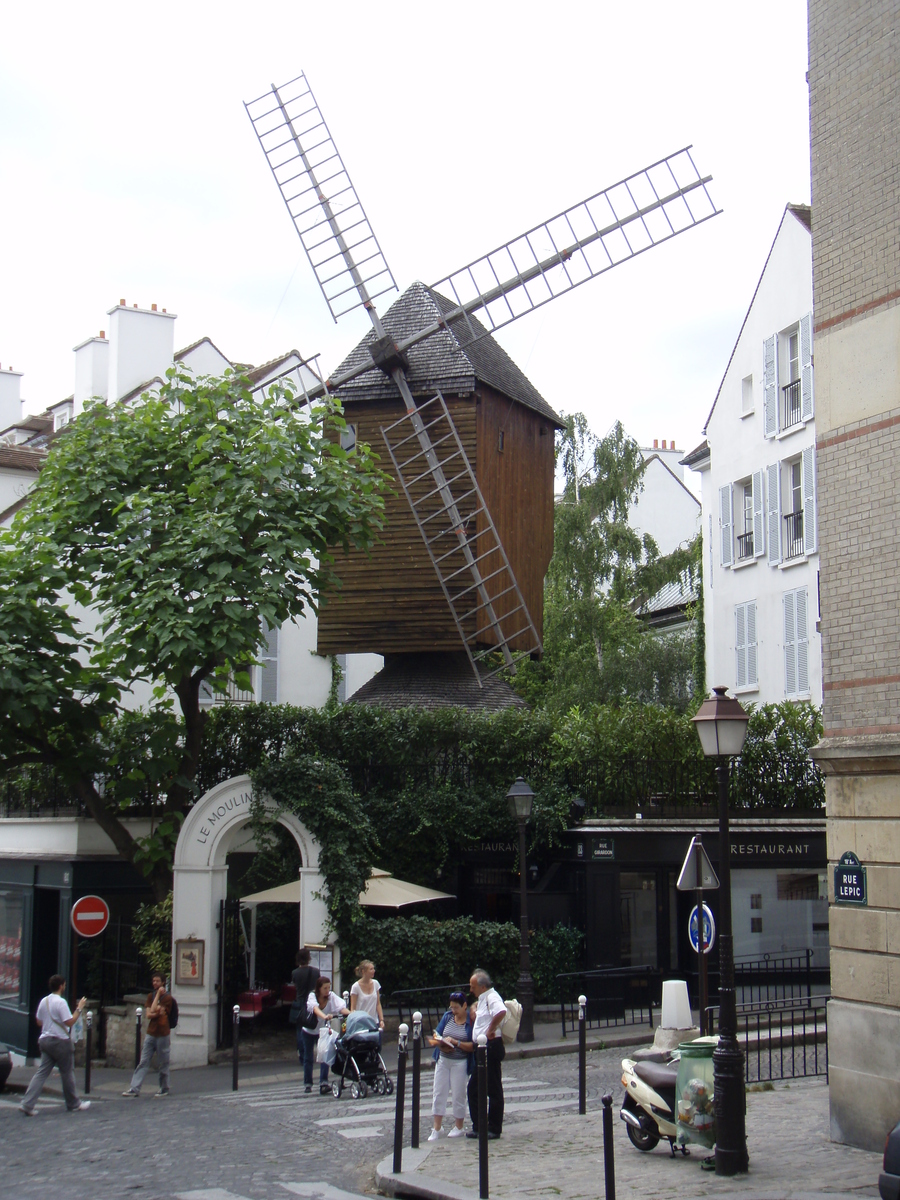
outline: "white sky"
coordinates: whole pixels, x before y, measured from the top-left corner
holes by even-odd
[[[176,347],[208,334],[231,359],[260,363],[291,347],[320,358],[327,375],[370,326],[361,310],[334,326],[241,103],[305,71],[401,290],[417,278],[429,283],[652,161],[690,144],[721,215],[560,298],[501,332],[498,339],[557,410],[584,410],[600,435],[618,418],[644,446],[659,436],[687,451],[696,445],[786,202],[809,202],[806,0],[623,4],[492,0],[422,3],[219,3],[207,0],[77,6],[6,5],[0,95],[0,363],[22,371],[27,411],[38,411],[73,391],[75,344],[107,327],[106,311],[120,298],[177,312]]]

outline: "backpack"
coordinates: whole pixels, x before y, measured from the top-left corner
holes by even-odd
[[[500,1027],[502,1039],[505,1044],[515,1043],[521,1022],[522,1012],[522,1005],[515,999],[505,1001],[505,1006],[507,1010],[507,1015],[503,1020]]]
[[[179,1015],[178,1004],[174,997],[170,996],[171,1002],[171,1006],[168,1017],[170,1029],[174,1029],[178,1025]]]

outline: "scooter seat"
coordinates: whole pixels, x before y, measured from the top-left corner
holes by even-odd
[[[634,1064],[634,1074],[656,1091],[663,1089],[674,1089],[677,1077],[677,1066],[673,1065],[641,1061]]]

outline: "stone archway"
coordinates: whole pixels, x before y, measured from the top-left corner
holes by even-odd
[[[227,856],[250,819],[252,788],[249,776],[238,776],[214,787],[194,805],[184,822],[176,846],[174,862],[173,947],[177,940],[195,938],[205,943],[202,982],[198,985],[178,984],[173,975],[172,992],[179,1006],[179,1023],[172,1037],[172,1067],[205,1066],[216,1040],[218,994],[216,987],[220,975],[218,922],[227,887]],[[300,941],[307,943],[322,943],[327,921],[323,879],[318,866],[318,844],[294,814],[281,812],[276,819],[293,834],[301,853]]]

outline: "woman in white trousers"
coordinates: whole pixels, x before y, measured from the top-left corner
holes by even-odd
[[[433,1128],[428,1140],[435,1141],[440,1137],[443,1119],[447,1113],[449,1100],[456,1126],[448,1132],[450,1137],[463,1137],[466,1112],[466,1087],[474,1045],[472,1038],[472,1022],[469,1016],[465,993],[454,993],[450,996],[449,1009],[443,1016],[429,1042],[435,1049],[435,1063],[432,1110]]]

